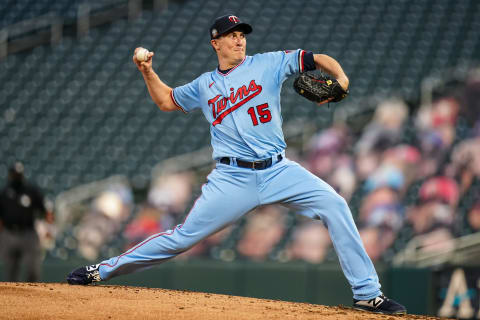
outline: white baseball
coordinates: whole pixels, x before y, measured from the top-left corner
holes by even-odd
[[[149,52],[148,50],[144,48],[139,48],[141,49],[137,50],[136,57],[137,60],[141,62],[147,61]]]

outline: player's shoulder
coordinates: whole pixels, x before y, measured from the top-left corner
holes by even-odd
[[[294,50],[283,50],[267,52],[262,53],[258,53],[252,56],[252,60],[255,61],[270,61],[273,59],[279,58],[283,58],[286,55],[299,53],[297,52],[302,49],[296,49]]]

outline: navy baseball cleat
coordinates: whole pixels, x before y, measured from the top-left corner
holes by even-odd
[[[74,270],[67,276],[67,281],[69,284],[80,285],[87,285],[91,283],[101,281],[99,270],[99,264],[93,265],[81,267]]]
[[[382,294],[373,299],[367,300],[358,300],[354,299],[353,308],[359,310],[366,311],[383,314],[389,314],[393,315],[406,314],[406,308],[402,305],[391,299],[389,299]]]

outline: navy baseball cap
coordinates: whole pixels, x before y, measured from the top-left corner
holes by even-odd
[[[210,28],[210,35],[211,39],[215,39],[219,37],[219,36],[228,32],[235,28],[240,29],[244,34],[248,34],[252,32],[252,27],[248,24],[241,21],[237,16],[233,15],[226,15],[216,18],[214,22]]]

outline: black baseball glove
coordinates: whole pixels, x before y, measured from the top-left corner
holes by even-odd
[[[317,103],[323,102],[331,98],[330,102],[339,102],[347,96],[349,91],[345,91],[336,79],[322,73],[319,75],[310,72],[306,72],[299,75],[295,80],[293,86],[296,92],[307,99]]]

